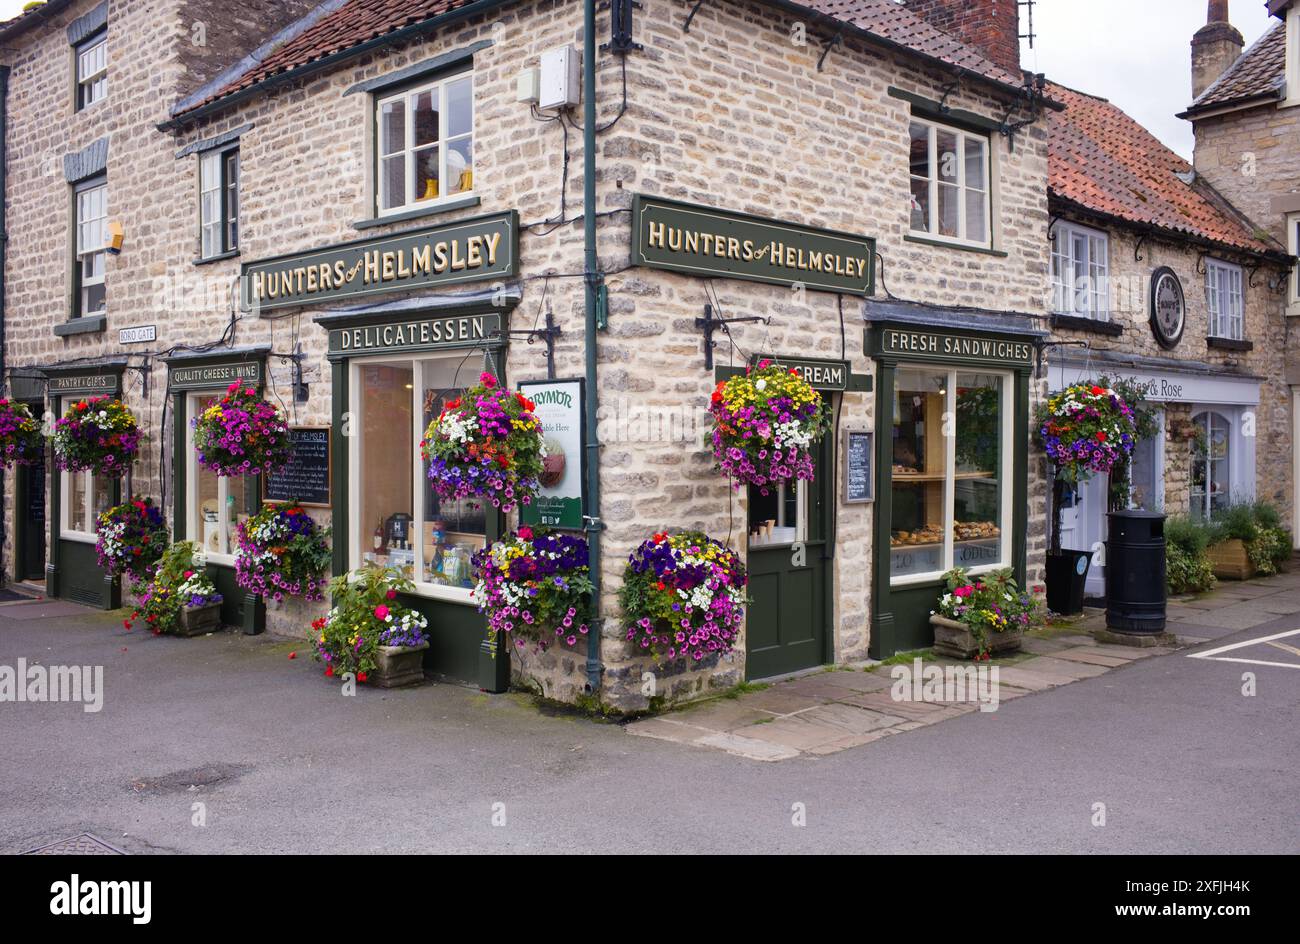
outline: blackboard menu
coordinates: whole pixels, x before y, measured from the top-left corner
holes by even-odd
[[[844,462],[844,503],[870,502],[874,499],[873,480],[874,442],[874,433],[862,431],[847,431],[845,435]]]
[[[329,507],[331,498],[330,427],[293,427],[289,429],[290,445],[290,458],[282,469],[264,477],[263,501],[297,501],[307,506]]]

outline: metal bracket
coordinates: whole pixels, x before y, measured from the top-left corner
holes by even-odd
[[[1197,275],[1206,275],[1207,273],[1205,262],[1209,254],[1208,252],[1202,252],[1198,254],[1196,265],[1194,270]]]
[[[705,368],[711,372],[714,366],[713,351],[715,344],[713,337],[716,330],[720,327],[725,330],[727,325],[743,323],[762,322],[766,323],[768,319],[758,316],[750,316],[728,319],[714,317],[712,304],[704,304],[704,317],[695,319],[695,327],[703,329],[705,341],[704,346]]]
[[[1049,224],[1047,228],[1047,239],[1049,243],[1054,241],[1055,235],[1053,231],[1055,224],[1060,221],[1061,217],[1062,216],[1049,214]]]
[[[1261,265],[1261,263],[1257,262],[1253,265],[1248,267],[1247,287],[1252,288],[1256,287],[1254,281],[1254,277]]]
[[[943,87],[941,96],[939,102],[939,108],[940,112],[947,114],[950,110],[946,100],[956,91],[961,88],[962,82],[960,74],[958,74],[951,83]]]
[[[834,35],[827,43],[820,56],[817,63],[817,71],[821,73],[825,61],[831,50],[842,42],[842,30],[838,30]]]
[[[555,357],[555,339],[563,333],[560,326],[554,322],[552,310],[548,306],[545,315],[545,327],[525,330],[514,330],[505,332],[507,336],[513,338],[524,338],[529,345],[534,344],[538,338],[542,338],[546,345],[547,379],[552,380],[556,379]]]
[[[1085,340],[1072,340],[1068,341],[1040,341],[1035,344],[1035,368],[1034,375],[1037,379],[1042,376],[1043,356],[1046,349],[1065,346],[1076,346],[1089,347],[1089,342]]]
[[[1144,232],[1139,235],[1134,248],[1134,262],[1142,262],[1143,258],[1141,254],[1141,248],[1147,240],[1149,236],[1149,233]]]
[[[642,50],[643,46],[633,41],[632,9],[643,9],[643,5],[637,0],[609,0],[601,5],[601,10],[608,9],[611,15],[611,41],[600,46],[600,51],[610,51],[618,55],[625,55],[629,52]]]
[[[688,34],[692,22],[705,0],[697,0],[697,1],[691,11],[688,15],[683,26],[683,32]]]

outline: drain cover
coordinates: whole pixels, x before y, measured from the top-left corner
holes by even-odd
[[[117,848],[89,833],[83,833],[76,836],[58,841],[20,853],[24,855],[127,855],[124,851]]]

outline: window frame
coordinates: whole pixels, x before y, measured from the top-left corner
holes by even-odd
[[[95,493],[94,472],[90,470],[71,472],[67,470],[59,470],[60,482],[58,521],[60,539],[93,544],[97,542],[98,513],[95,509]],[[72,479],[73,475],[83,477],[86,485],[83,508],[90,531],[79,531],[71,528],[71,515]],[[54,401],[54,407],[57,415],[61,415],[67,410],[68,404],[80,398],[74,397],[64,397]]]
[[[1053,224],[1049,278],[1052,288],[1052,308],[1054,313],[1108,323],[1112,320],[1111,301],[1109,290],[1109,232],[1061,220]],[[1087,266],[1089,279],[1095,279],[1084,292],[1089,305],[1081,309],[1077,304],[1080,293],[1076,276],[1067,281],[1063,278],[1067,264],[1072,277],[1079,263],[1074,253],[1075,238],[1085,239],[1088,252]],[[1100,263],[1094,261],[1093,254],[1099,241],[1102,255]],[[1067,252],[1057,251],[1063,238],[1066,242]],[[1058,259],[1061,272],[1058,279]],[[1067,297],[1073,304],[1066,305]],[[1099,269],[1099,275],[1092,274]],[[1099,303],[1101,308],[1094,307]]]
[[[237,141],[225,146],[204,151],[199,154],[198,192],[199,260],[214,259],[238,251],[239,247],[240,148]],[[215,194],[216,217],[210,220],[205,217],[205,196]],[[215,165],[215,186],[206,186],[205,172],[211,164]],[[208,230],[215,232],[216,238],[215,249],[206,244]]]
[[[1288,250],[1291,255],[1300,257],[1300,212],[1286,215],[1286,226],[1288,238]],[[1300,258],[1292,268],[1290,282],[1290,305],[1300,304]]]
[[[944,416],[956,419],[957,375],[965,373],[976,373],[1001,378],[1000,413],[999,474],[1000,508],[999,561],[967,568],[967,574],[973,576],[1012,567],[1013,502],[1014,498],[1013,482],[1015,467],[1013,410],[1014,372],[995,369],[983,369],[976,365],[931,364],[904,361],[898,365],[899,369],[909,368],[945,374]],[[890,589],[935,583],[954,566],[956,488],[956,437],[955,433],[944,437],[944,533],[939,570],[896,576],[892,575],[892,554],[899,548],[889,547]],[[893,477],[891,473],[890,494],[883,499],[892,502]],[[898,387],[896,383],[892,394],[897,399]]]
[[[1214,495],[1211,489],[1211,464],[1216,461],[1225,463],[1227,484],[1226,503],[1231,504],[1236,498],[1234,491],[1237,455],[1236,432],[1236,417],[1215,405],[1193,407],[1191,422],[1201,427],[1205,433],[1206,453],[1198,457],[1193,448],[1188,481],[1189,513],[1198,520],[1211,521],[1214,515],[1213,501]],[[1195,472],[1198,461],[1206,464],[1206,484],[1202,499],[1204,506],[1198,511],[1192,506]],[[1225,455],[1220,459],[1215,459],[1210,455],[1215,420],[1221,421],[1225,432]]]
[[[103,29],[73,46],[74,112],[80,112],[105,100],[108,94],[108,38],[106,29]],[[93,72],[82,75],[83,58],[99,48],[103,49],[103,64]],[[96,89],[100,90],[96,95]]]
[[[202,553],[206,562],[227,567],[234,567],[237,555],[211,551],[207,547],[203,531],[203,521],[192,517],[195,513],[198,494],[198,479],[201,469],[197,460],[193,424],[186,421],[186,447],[184,532]],[[238,543],[237,525],[230,525],[228,514],[220,513],[228,504],[230,476],[217,476],[218,526],[223,546],[235,547]],[[204,399],[220,400],[222,393],[218,390],[196,390],[185,393],[185,416],[190,419],[198,416]],[[261,482],[255,477],[250,477],[245,487],[261,488]]]
[[[348,409],[353,417],[363,417],[362,390],[362,372],[367,365],[402,363],[412,365],[412,434],[417,444],[423,437],[424,429],[422,410],[416,400],[424,390],[423,363],[432,360],[443,360],[458,363],[464,362],[465,351],[431,352],[419,351],[349,358],[346,363],[348,374]],[[350,574],[363,566],[363,558],[371,537],[361,513],[362,465],[364,451],[363,436],[359,433],[347,437],[348,502],[349,508],[347,569]],[[419,447],[412,449],[412,525],[416,535],[422,536],[426,520],[424,463]],[[423,598],[472,605],[472,588],[447,586],[414,579],[411,595]],[[413,542],[415,552],[414,573],[423,577],[424,550],[422,538]],[[483,535],[483,547],[490,545],[489,533]],[[490,533],[491,522],[487,521],[484,528]]]
[[[992,222],[993,202],[992,173],[992,142],[989,136],[937,121],[920,115],[911,114],[908,127],[909,161],[907,169],[909,214],[908,233],[915,237],[943,242],[958,246],[992,249],[993,244]],[[939,186],[937,136],[940,131],[955,135],[958,143],[957,168],[957,199],[959,236],[947,236],[938,232]],[[912,173],[910,159],[911,130],[913,125],[920,125],[927,128],[927,177],[922,178]],[[928,229],[914,229],[911,224],[911,188],[913,180],[925,180],[928,185]],[[982,188],[971,188],[966,179],[966,142],[971,139],[982,142],[984,177]],[[984,239],[967,238],[967,193],[982,192]]]
[[[1222,260],[1208,258],[1205,264],[1205,289],[1209,321],[1207,337],[1229,340],[1245,340],[1244,324],[1245,304],[1245,287],[1242,267]],[[1237,301],[1237,309],[1226,314],[1221,309],[1221,304],[1225,299],[1225,291],[1227,301]],[[1228,320],[1227,333],[1223,332],[1225,316]],[[1229,281],[1225,289],[1221,280],[1226,276]],[[1235,324],[1236,334],[1232,333]]]
[[[477,185],[474,159],[470,163],[471,188],[448,194],[441,192],[435,198],[419,199],[415,197],[415,158],[417,150],[423,151],[436,147],[439,152],[439,182],[446,182],[448,145],[468,139],[473,154],[476,134],[475,71],[471,66],[413,84],[372,94],[373,125],[373,204],[376,216],[381,218],[456,202],[475,194]],[[413,103],[421,94],[437,90],[439,106],[438,121],[438,138],[434,143],[414,145],[415,123],[413,119]],[[447,133],[450,111],[447,106],[447,91],[454,83],[467,79],[470,84],[470,130],[449,138]],[[384,208],[384,161],[401,153],[404,158],[404,203]],[[383,127],[384,107],[400,100],[404,104],[403,144],[401,150],[385,154]]]
[[[72,319],[107,315],[107,225],[109,213],[108,204],[108,175],[100,174],[74,184],[72,188],[72,266],[73,272]],[[99,249],[86,251],[82,249],[82,228],[84,224],[81,214],[82,197],[92,191],[103,189],[102,216],[90,218],[99,222],[102,228],[101,237],[103,241]],[[102,255],[104,272],[100,278],[87,281],[83,266],[83,257]],[[105,296],[103,307],[86,311],[85,298],[86,287],[103,284]]]

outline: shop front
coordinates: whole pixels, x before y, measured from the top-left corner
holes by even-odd
[[[1086,359],[1069,352],[1050,367],[1048,376],[1052,391],[1084,380],[1105,377],[1114,382],[1127,381],[1141,387],[1147,406],[1155,411],[1158,430],[1155,437],[1135,444],[1131,464],[1129,503],[1149,511],[1186,512],[1193,517],[1207,519],[1234,502],[1253,500],[1256,494],[1255,415],[1260,400],[1260,378],[1208,363],[1095,351]],[[1101,598],[1105,592],[1105,548],[1108,481],[1102,476],[1094,476],[1066,495],[1062,516],[1062,546],[1094,553],[1084,593]]]
[[[238,548],[238,526],[260,509],[262,481],[260,476],[220,476],[199,464],[193,438],[193,419],[222,397],[231,383],[237,381],[261,392],[266,384],[266,360],[270,346],[224,349],[219,353],[179,354],[165,359],[168,369],[168,392],[173,420],[173,532],[175,541],[192,540],[222,598],[221,620],[224,624],[241,627],[248,634],[261,633],[265,624],[265,608],[259,596],[241,590],[236,581],[235,558]]]
[[[98,515],[122,501],[123,481],[91,471],[72,472],[56,470],[52,476],[49,500],[49,548],[45,571],[48,596],[65,599],[102,609],[115,609],[121,605],[120,582],[99,568],[95,549]],[[89,396],[121,397],[123,390],[123,374],[127,367],[125,359],[95,364],[42,369],[47,381],[48,408],[56,417],[62,416],[70,404]]]
[[[1026,573],[1028,478],[1029,381],[1041,332],[1024,316],[894,302],[869,305],[865,349],[876,360],[877,492],[873,556],[871,656],[875,658],[931,645],[933,637],[928,618],[943,590],[942,575],[951,568],[963,568],[973,575],[1009,567],[1023,586]]]
[[[46,484],[48,453],[46,449],[44,461],[38,465],[16,465],[14,481],[14,551],[11,576],[16,582],[33,581],[44,581],[46,576],[46,553],[48,530]],[[27,406],[34,417],[41,417],[45,410],[45,381],[43,377],[36,377],[32,371],[11,374],[9,387],[13,399]]]

